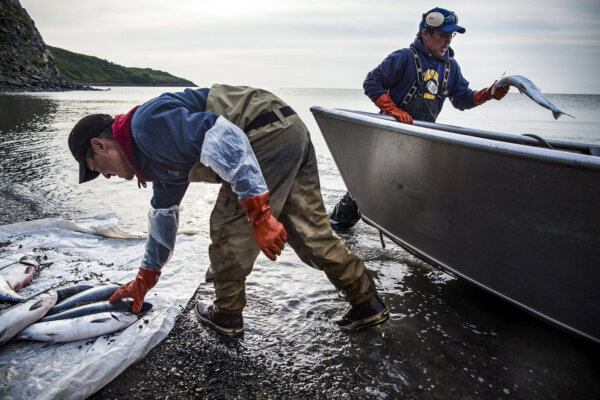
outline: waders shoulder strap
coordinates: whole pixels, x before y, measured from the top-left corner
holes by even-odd
[[[409,103],[412,99],[417,91],[420,84],[424,81],[423,76],[422,64],[418,56],[417,51],[413,47],[409,47],[409,48],[413,54],[414,61],[416,72],[417,77],[408,91],[399,107],[401,110],[405,110],[405,108]]]
[[[443,96],[447,97],[449,93],[448,87],[448,83],[450,70],[450,64],[451,66],[450,60],[446,60],[445,63],[444,73],[441,85],[440,84],[440,89],[438,92],[438,96],[442,97]]]

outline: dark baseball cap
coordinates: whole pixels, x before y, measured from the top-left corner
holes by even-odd
[[[75,159],[79,164],[79,184],[95,179],[100,174],[96,171],[92,171],[86,167],[85,157],[90,145],[91,139],[100,136],[101,133],[114,122],[114,118],[106,114],[92,114],[83,118],[75,125],[70,134],[68,140],[69,147],[72,154]]]

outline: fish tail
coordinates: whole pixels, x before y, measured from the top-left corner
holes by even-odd
[[[575,118],[575,117],[567,113],[560,111],[552,111],[553,116],[555,120],[559,118],[560,116],[565,115],[569,116],[573,118]]]

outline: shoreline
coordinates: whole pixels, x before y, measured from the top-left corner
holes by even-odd
[[[16,86],[0,85],[0,94],[27,93],[56,92],[83,91],[109,91],[111,87],[179,87],[183,88],[192,87],[198,87],[180,84],[166,85],[161,84],[153,85],[118,84],[106,84],[98,85],[92,84],[81,87],[73,88],[75,87],[24,87]]]
[[[78,91],[97,91],[102,89],[96,89],[90,86],[73,87],[67,86],[27,86],[5,85],[0,84],[0,94],[9,93],[20,93],[43,92],[55,92]]]

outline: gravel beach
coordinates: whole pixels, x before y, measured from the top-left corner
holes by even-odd
[[[243,336],[236,338],[230,338],[207,329],[198,322],[192,310],[197,300],[195,295],[176,319],[174,327],[167,337],[150,351],[145,358],[130,366],[120,375],[102,389],[88,398],[97,400],[104,399],[185,399],[193,398],[212,399],[328,399],[365,398],[361,390],[352,387],[351,382],[341,382],[329,374],[318,377],[304,374],[292,365],[278,365],[266,359],[251,359],[244,354]],[[0,215],[0,225],[52,217],[72,218],[70,215],[59,215],[44,209],[42,205],[20,197],[12,192],[0,190],[0,202],[3,206],[3,211]]]

